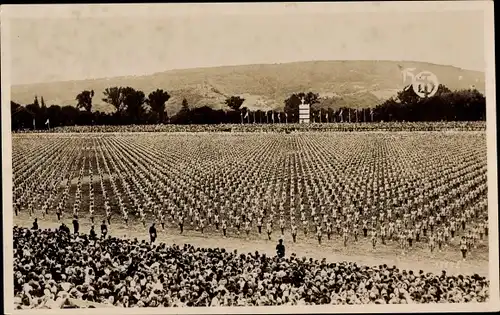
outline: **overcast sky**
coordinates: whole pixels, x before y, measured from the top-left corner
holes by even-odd
[[[89,18],[85,15],[77,18],[55,14],[29,17],[21,15],[10,21],[11,58],[11,83],[15,84],[148,74],[173,69],[261,63],[281,63],[295,61],[322,60],[412,60],[452,65],[466,69],[484,71],[484,24],[482,11],[425,12],[421,13],[403,12],[348,12],[293,10],[277,12],[258,4],[248,10],[240,6],[238,14],[230,13],[221,5],[206,14],[178,10],[178,14],[160,14],[123,17],[116,18],[108,14]]]

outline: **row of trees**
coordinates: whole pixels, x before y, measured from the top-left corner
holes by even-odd
[[[452,91],[443,85],[439,85],[437,92],[434,96],[426,98],[422,98],[415,94],[411,88],[398,92],[396,96],[387,100],[375,108],[376,116],[378,120],[391,121],[438,121],[442,120],[447,121],[475,121],[486,120],[486,97],[476,89],[472,89]]]
[[[215,110],[207,106],[192,109],[184,98],[180,111],[170,118],[166,110],[166,104],[170,98],[169,93],[158,88],[146,97],[144,92],[128,87],[112,87],[105,89],[103,101],[113,106],[115,110],[112,114],[92,110],[94,91],[84,90],[76,96],[76,106],[65,106],[53,105],[47,107],[42,96],[40,102],[36,96],[33,103],[25,106],[11,102],[12,129],[44,129],[58,126],[73,125],[113,125],[170,123],[175,124],[260,123],[298,123],[298,109],[302,101],[311,105],[311,122],[366,122],[389,121],[445,121],[486,120],[486,99],[477,89],[453,91],[441,84],[433,97],[419,98],[411,88],[402,90],[395,96],[372,108],[351,108],[343,107],[335,108],[322,106],[322,100],[317,93],[309,92],[294,93],[284,101],[284,111],[252,111],[243,106],[245,99],[238,96],[228,97],[225,101],[227,109]],[[329,104],[336,103],[330,99]]]
[[[59,126],[72,125],[115,125],[138,124],[150,124],[165,123],[169,120],[166,110],[166,104],[170,98],[169,92],[159,89],[152,92],[146,97],[145,92],[129,87],[111,87],[105,89],[103,101],[113,106],[115,110],[113,114],[96,111],[92,111],[93,105],[93,99],[95,94],[93,90],[85,90],[78,94],[75,99],[77,107],[69,105],[63,107],[56,105],[46,106],[42,96],[40,103],[36,95],[32,104],[24,106],[11,101],[12,130],[23,129],[42,129]]]
[[[165,123],[168,118],[166,114],[166,103],[170,98],[169,93],[161,89],[151,92],[147,98],[144,92],[130,87],[111,87],[105,89],[103,93],[105,97],[101,100],[115,107],[115,118],[121,121],[125,118],[125,122],[132,123],[136,123],[141,122],[141,118],[152,118],[156,115],[154,120],[158,123]],[[92,100],[94,96],[94,91],[84,90],[76,96],[77,108],[85,110],[88,114],[92,112]],[[145,105],[149,105],[149,111],[146,109]],[[148,111],[150,115],[145,115]]]

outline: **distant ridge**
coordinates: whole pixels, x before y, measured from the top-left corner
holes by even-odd
[[[148,93],[158,88],[166,90],[172,95],[166,107],[170,115],[178,111],[185,97],[191,107],[209,106],[215,109],[225,108],[224,101],[227,96],[240,95],[246,99],[244,105],[252,109],[283,109],[283,101],[293,92],[312,91],[329,98],[318,106],[338,107],[342,106],[357,107],[372,107],[393,95],[403,87],[401,74],[398,65],[407,68],[416,68],[416,72],[426,70],[436,74],[440,82],[453,90],[469,88],[473,85],[484,94],[485,84],[484,73],[445,65],[439,65],[425,62],[397,61],[346,60],[344,61],[313,61],[199,68],[171,70],[142,76],[128,76],[72,81],[39,83],[11,86],[12,101],[23,104],[31,103],[36,95],[43,96],[47,105],[76,105],[75,96],[84,89],[93,89],[95,93],[93,110],[110,112],[115,109],[102,101],[104,88],[115,86],[130,86]]]

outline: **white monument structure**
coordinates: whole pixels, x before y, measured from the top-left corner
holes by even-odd
[[[310,123],[310,104],[305,104],[305,99],[303,98],[301,99],[301,103],[299,106],[299,123]]]

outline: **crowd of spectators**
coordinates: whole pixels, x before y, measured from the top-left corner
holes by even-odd
[[[352,262],[330,262],[292,255],[281,255],[281,248],[277,247],[278,255],[271,257],[257,252],[244,254],[219,248],[197,248],[190,245],[181,246],[104,236],[73,233],[63,225],[58,230],[40,229],[36,226],[31,229],[15,226],[13,230],[14,248],[14,301],[16,309],[62,307],[68,299],[73,299],[121,307],[246,306],[281,305],[360,304],[445,303],[483,302],[489,299],[489,280],[479,275],[449,275],[444,271],[439,275],[421,271],[401,270],[394,266],[362,266]]]
[[[365,123],[322,123],[300,124],[295,123],[285,124],[214,124],[210,125],[194,124],[187,125],[165,124],[139,125],[104,125],[82,126],[67,126],[48,129],[18,131],[14,131],[18,133],[28,132],[72,133],[105,132],[117,133],[124,132],[284,132],[325,131],[431,131],[447,131],[451,130],[462,131],[484,131],[486,128],[486,122],[482,121],[445,121],[441,122],[387,122]]]

